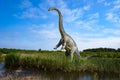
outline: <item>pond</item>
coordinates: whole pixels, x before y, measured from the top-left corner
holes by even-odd
[[[0,63],[0,80],[24,80],[22,79],[29,80],[120,80],[120,74],[115,74],[111,73],[107,74],[100,73],[96,73],[80,72],[67,72],[53,71],[54,72],[50,71],[39,71],[39,73],[34,71],[18,70],[20,69],[16,70],[8,70],[4,68],[4,63]]]

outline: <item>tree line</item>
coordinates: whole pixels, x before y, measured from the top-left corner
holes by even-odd
[[[0,48],[0,54],[3,53],[3,54],[14,53],[23,53],[27,54],[34,53],[48,53],[57,52],[55,51],[43,50],[42,49],[34,50],[21,49],[9,48]],[[59,52],[63,52],[61,51],[56,51]]]
[[[90,49],[86,49],[82,51],[84,52],[120,52],[120,48],[116,49],[112,48],[94,48]]]
[[[8,54],[9,53],[18,53],[18,52],[22,53],[20,52],[24,53],[28,53],[41,52],[56,52],[54,51],[44,50],[40,49],[36,50],[31,50],[21,49],[7,48],[0,48],[0,53]],[[120,52],[120,48],[116,49],[112,48],[94,48],[90,49],[86,49],[81,52]],[[59,52],[63,52],[61,51],[56,51]]]
[[[0,53],[8,54],[9,53],[20,53],[18,52],[22,53],[26,53],[37,52],[37,50],[32,50],[20,49],[8,48],[0,48]]]

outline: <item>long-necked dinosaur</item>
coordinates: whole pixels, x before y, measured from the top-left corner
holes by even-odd
[[[68,35],[65,31],[63,27],[62,15],[59,9],[55,8],[56,7],[52,7],[47,10],[49,11],[54,10],[58,12],[59,18],[59,29],[61,36],[61,38],[59,42],[54,48],[55,49],[57,49],[61,44],[62,46],[61,50],[62,49],[65,49],[66,51],[65,53],[67,57],[68,56],[70,55],[71,56],[71,60],[73,60],[73,55],[75,52],[77,56],[80,56],[78,49],[78,48],[75,42],[70,35]]]

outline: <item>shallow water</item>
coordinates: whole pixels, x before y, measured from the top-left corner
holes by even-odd
[[[23,80],[23,79],[27,80],[25,79],[30,80],[120,80],[120,74],[112,74],[114,73],[106,74],[95,73],[81,72],[67,72],[53,71],[55,72],[49,71],[39,71],[39,73],[38,73],[34,71],[17,70],[8,70],[4,69],[4,63],[0,63],[0,80]]]

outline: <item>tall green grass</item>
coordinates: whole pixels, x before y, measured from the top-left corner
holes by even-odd
[[[8,54],[5,56],[5,66],[11,68],[16,68],[20,66],[20,54],[12,53]]]
[[[72,63],[70,57],[64,57],[66,56],[62,53],[61,52],[47,53],[43,52],[45,53],[28,54],[12,54],[14,53],[6,55],[5,59],[5,63],[6,67],[11,68],[13,67],[26,69],[35,70],[39,71],[40,70],[51,70],[51,71],[55,70],[68,71],[68,72],[75,71],[81,71],[98,72],[109,72],[120,73],[120,59],[118,58],[92,58],[88,59],[84,58],[80,58],[74,57],[74,61],[73,59]]]
[[[6,54],[0,53],[0,62],[4,62],[4,57],[5,59]]]
[[[100,52],[102,51],[96,52],[84,51],[82,53],[81,51],[81,56],[85,56],[84,57],[93,55],[104,58],[120,58],[120,52],[109,52],[111,51],[105,52]]]

